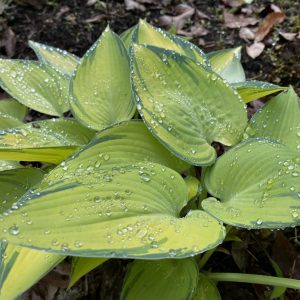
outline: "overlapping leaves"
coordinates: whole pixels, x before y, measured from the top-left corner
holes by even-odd
[[[198,281],[198,268],[195,260],[191,258],[186,259],[176,260],[148,261],[144,261],[142,260],[133,262],[126,275],[122,292],[121,299],[132,300],[143,299],[147,300],[160,299],[171,300],[192,299],[193,294],[196,289]]]
[[[234,145],[239,141],[246,125],[246,112],[243,103],[234,90],[216,74],[208,70],[185,56],[160,48],[133,44],[132,49],[132,75],[133,86],[135,90],[137,107],[145,122],[155,136],[177,156],[194,165],[211,165],[216,158],[216,153],[211,144],[214,140],[228,145]]]
[[[123,299],[157,298],[172,299],[221,299],[214,283],[198,271],[194,259],[187,258],[215,247],[223,241],[225,234],[222,222],[245,228],[278,228],[300,225],[299,140],[300,133],[299,100],[292,88],[274,98],[250,121],[244,137],[251,137],[228,151],[216,161],[215,165],[208,168],[204,179],[205,187],[212,196],[201,203],[204,210],[191,210],[188,201],[197,196],[199,183],[195,177],[189,176],[183,179],[180,173],[190,174],[195,169],[190,165],[212,165],[217,157],[211,143],[215,141],[230,146],[237,144],[242,138],[247,121],[244,103],[284,89],[275,85],[245,80],[238,49],[228,49],[206,55],[191,43],[155,28],[143,21],[122,35],[123,41],[108,28],[82,59],[58,49],[30,42],[41,62],[1,60],[0,85],[20,102],[44,113],[60,116],[69,109],[69,99],[75,119],[87,127],[102,131],[90,142],[95,133],[72,120],[58,119],[22,124],[26,108],[12,100],[0,102],[0,160],[0,183],[2,193],[0,232],[2,256],[0,262],[0,299],[15,298],[67,255],[81,256],[74,258],[70,286],[88,271],[110,258],[168,259],[159,262],[137,261],[132,264],[126,277],[122,294]],[[22,195],[41,178],[41,171],[21,167],[19,160],[61,163],[47,175],[39,186]],[[20,268],[27,269],[32,261],[36,265],[30,276],[14,279]],[[135,103],[143,121],[129,121],[135,112]],[[131,75],[127,49],[131,50]],[[168,258],[186,258],[180,261]]]
[[[76,119],[77,119],[86,126],[97,130],[101,130],[117,123],[131,119],[134,113],[135,108],[131,93],[129,69],[129,57],[121,39],[107,27],[99,39],[87,52],[81,61],[72,78],[70,90],[71,96],[71,107]]]
[[[253,139],[242,143],[229,151],[217,160],[215,165],[206,173],[205,180],[205,184],[211,195],[220,199],[221,203],[214,198],[209,198],[203,201],[202,205],[204,209],[217,218],[226,223],[241,227],[252,228],[280,228],[298,225],[300,212],[300,199],[299,195],[300,187],[299,177],[300,169],[299,171],[300,156],[296,151],[292,151],[283,145],[263,140],[257,140]]]
[[[3,240],[0,243],[0,300],[13,299],[19,296],[29,288],[45,274],[63,259],[63,257],[58,255],[46,253],[41,251],[33,250],[9,244]],[[14,169],[0,172],[0,182],[1,194],[0,213],[10,213],[16,209],[15,202],[29,189],[40,181],[44,174],[40,170],[31,168]],[[30,224],[29,220],[26,221]]]
[[[51,119],[24,124],[18,127],[0,131],[0,159],[6,160],[25,161],[42,161],[57,164],[69,156],[79,148],[88,143],[95,133],[88,129],[83,127],[74,120],[70,119]]]

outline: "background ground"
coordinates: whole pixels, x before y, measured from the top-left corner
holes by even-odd
[[[300,95],[300,1],[247,1],[239,0],[209,1],[193,0],[188,1],[164,0],[130,0],[122,1],[76,0],[55,1],[39,0],[0,0],[0,57],[35,59],[33,51],[26,46],[29,39],[61,48],[82,56],[85,52],[99,36],[108,23],[116,33],[121,33],[138,22],[141,17],[154,25],[169,29],[189,38],[206,52],[243,45],[242,61],[248,78],[271,82],[284,86],[292,84]],[[297,228],[281,231],[236,231],[243,242],[225,242],[219,252],[211,256],[206,269],[225,272],[244,271],[251,273],[275,275],[268,256],[273,258],[286,276],[300,279],[300,261],[299,257],[300,243]],[[71,289],[66,291],[71,264],[67,260],[43,279],[22,298],[25,299],[118,299],[128,261],[111,260],[89,274]],[[270,288],[262,286],[226,283],[219,286],[223,299],[267,299]],[[265,47],[260,55],[252,46],[255,39]],[[300,299],[300,295],[290,291],[285,296],[286,300]],[[267,17],[273,13],[274,18]],[[36,116],[32,111],[31,118]],[[262,28],[263,21],[266,27]],[[258,55],[255,59],[251,57]]]

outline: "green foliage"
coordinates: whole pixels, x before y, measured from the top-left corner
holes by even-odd
[[[137,259],[129,266],[122,290],[122,299],[221,299],[214,280],[227,280],[246,281],[243,276],[218,273],[206,273],[200,270],[218,245],[226,239],[225,223],[248,229],[293,227],[300,224],[300,121],[299,100],[292,87],[286,89],[272,84],[246,80],[240,60],[240,48],[222,50],[206,54],[196,46],[181,38],[153,27],[142,20],[119,37],[107,27],[99,39],[81,59],[65,51],[30,41],[30,45],[40,61],[0,60],[0,84],[14,99],[0,100],[0,186],[1,190],[0,217],[0,300],[17,298],[47,272],[67,256],[72,256],[72,270],[69,287],[87,273],[109,259]],[[272,284],[276,286],[299,288],[300,284],[295,280],[251,275],[249,282]],[[281,91],[247,122],[246,102]],[[24,123],[27,107],[58,118]],[[213,141],[227,146],[224,154],[218,157]],[[40,162],[41,169],[29,167],[24,162]],[[62,114],[70,110],[73,116],[65,119]],[[285,290],[277,287],[272,296],[280,294]],[[17,276],[22,271],[24,276]]]

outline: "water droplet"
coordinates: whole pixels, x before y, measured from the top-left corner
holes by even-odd
[[[64,251],[64,252],[69,250],[69,247],[67,243],[63,243],[61,246],[61,250]]]
[[[53,239],[51,243],[54,247],[55,246],[59,245],[59,243],[57,239]]]
[[[295,217],[295,219],[299,217],[299,215],[297,211],[298,210],[293,209],[292,211],[291,209],[291,214],[294,219]]]
[[[260,225],[264,222],[260,219],[257,219],[256,224],[258,225]]]
[[[140,173],[140,177],[143,181],[147,182],[150,182],[151,181],[151,177],[146,173],[142,173],[141,175]]]
[[[176,250],[172,249],[170,249],[168,253],[169,253],[170,257],[175,257],[177,254]]]
[[[95,196],[97,197],[94,197],[94,201],[97,203],[98,203],[102,200],[101,199],[99,196]]]
[[[104,181],[109,182],[113,181],[112,180],[112,176],[110,175],[104,175],[103,177]]]
[[[107,161],[111,158],[110,157],[109,154],[105,154],[103,157],[104,160]]]
[[[146,228],[142,228],[140,229],[136,232],[136,236],[139,238],[143,238],[147,233],[148,232]]]
[[[8,230],[11,235],[18,235],[20,232],[19,227],[16,225],[14,225],[10,227],[9,230]]]
[[[77,248],[79,248],[83,246],[83,244],[79,241],[78,240],[74,242],[74,246]]]

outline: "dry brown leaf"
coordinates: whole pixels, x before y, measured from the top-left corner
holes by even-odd
[[[269,34],[273,27],[279,24],[284,21],[285,17],[284,13],[280,12],[272,12],[266,16],[260,25],[255,35],[255,41],[260,42]]]
[[[242,7],[241,10],[242,13],[248,16],[251,16],[253,13],[253,6],[244,6],[246,7]]]
[[[125,4],[126,10],[137,10],[144,11],[146,10],[145,6],[133,0],[125,0]]]
[[[247,54],[253,59],[254,59],[260,55],[263,51],[265,47],[265,45],[263,43],[259,42],[254,42],[251,46],[247,46],[246,49]]]
[[[74,14],[69,14],[64,18],[67,22],[68,21],[73,24],[76,24],[76,15]]]
[[[186,4],[180,4],[176,6],[174,10],[174,12],[177,16],[178,15],[185,13],[185,12],[193,10],[194,9],[190,6]]]
[[[258,21],[256,18],[252,17],[246,17],[243,15],[234,15],[230,13],[226,12],[224,12],[224,22],[226,27],[231,28],[238,28],[245,27],[249,25],[254,25],[258,23]]]
[[[205,19],[210,20],[211,19],[208,15],[197,9],[196,8],[195,14],[196,12],[197,17],[201,19]]]
[[[10,58],[14,56],[15,52],[16,42],[16,36],[12,29],[9,27],[7,27],[4,32],[0,41],[0,47],[6,48],[5,49],[6,55]]]
[[[182,30],[178,30],[177,33],[184,36],[191,37],[199,37],[207,35],[210,32],[200,24],[195,24],[195,25],[191,27],[189,31]]]
[[[203,47],[204,45],[205,47],[206,43],[204,39],[200,38],[198,40],[198,45]]]
[[[97,3],[97,0],[88,0],[86,5],[88,6],[92,6]]]
[[[160,26],[169,27],[173,25],[176,27],[177,33],[179,33],[178,31],[182,29],[186,24],[188,20],[195,12],[196,11],[192,8],[189,9],[179,15],[175,17],[170,16],[166,15],[162,16],[158,19],[158,22]]]
[[[240,29],[239,33],[239,37],[244,40],[246,41],[253,40],[254,40],[255,36],[255,34],[254,30],[247,27],[244,27]]]
[[[289,41],[293,41],[296,37],[298,33],[291,33],[283,32],[279,32],[280,35],[285,39]]]
[[[273,4],[272,5],[271,3],[270,8],[273,12],[281,12],[281,10],[277,5]]]
[[[70,7],[66,6],[62,6],[58,12],[55,17],[55,19],[60,19],[63,14],[65,14],[65,13],[70,11]]]
[[[243,5],[244,3],[244,1],[242,0],[222,0],[223,3],[228,6],[233,7],[239,7]]]
[[[103,14],[99,14],[85,20],[84,23],[93,23],[98,22],[103,20],[108,19],[108,16]]]
[[[143,3],[154,4],[155,3],[156,5],[157,1],[155,0],[136,0],[136,2]]]

